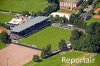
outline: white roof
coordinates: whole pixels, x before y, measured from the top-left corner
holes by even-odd
[[[15,25],[20,24],[22,23],[22,19],[13,18],[10,22],[7,23],[12,24],[17,24]]]
[[[53,15],[55,17],[57,15],[59,15],[61,17],[65,16],[65,17],[69,19],[69,18],[71,14],[64,13],[60,12],[54,12],[49,15]]]

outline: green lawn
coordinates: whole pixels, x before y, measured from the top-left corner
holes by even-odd
[[[0,42],[0,49],[2,49],[6,47],[7,45]]]
[[[100,54],[99,54],[94,57],[95,59],[94,63],[91,63],[81,64],[81,66],[100,66]]]
[[[0,0],[0,10],[3,10],[16,12],[20,12],[24,11],[35,12],[43,10],[46,6],[47,8],[48,2],[47,4],[47,0]]]
[[[76,13],[78,11],[72,10],[60,9],[59,13],[60,12],[69,13]]]
[[[45,65],[52,66],[70,66],[70,63],[62,63],[62,57],[71,58],[77,59],[75,58],[79,59],[86,58],[90,58],[94,56],[95,55],[97,56],[95,58],[96,58],[94,63],[93,64],[93,65],[90,63],[88,64],[90,65],[85,64],[87,65],[83,64],[78,65],[80,66],[82,65],[83,66],[100,66],[100,60],[99,62],[100,57],[99,53],[98,55],[95,54],[97,53],[88,53],[80,51],[72,51],[70,52],[65,52],[63,55],[63,52],[54,56],[42,61],[43,62],[36,63],[33,61],[32,60],[23,66],[47,66]],[[71,64],[71,66],[76,66],[77,64],[78,63],[75,63]]]
[[[10,21],[14,16],[7,14],[0,14],[0,22],[6,23]]]
[[[51,44],[52,48],[53,49],[57,49],[58,47],[58,42],[62,39],[67,40],[67,42],[70,38],[71,32],[70,30],[66,30],[64,29],[51,26],[49,27],[48,27],[45,29],[44,29],[41,31],[35,34],[34,34],[31,36],[30,37],[21,39],[20,42],[23,43],[32,45],[36,45],[37,47],[42,48],[49,44]]]
[[[24,65],[25,66],[48,66],[46,65],[51,66],[69,66],[69,64],[68,63],[64,64],[66,63],[62,63],[62,57],[71,58],[76,58],[84,54],[82,53],[84,52],[75,51],[71,51],[73,52],[64,53],[66,54],[61,53],[47,59],[39,63],[34,63],[34,61],[30,61],[30,62]]]
[[[100,22],[100,19],[97,19],[92,17],[92,18],[87,21],[87,25],[88,25],[94,22]]]

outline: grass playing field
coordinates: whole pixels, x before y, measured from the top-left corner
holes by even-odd
[[[24,11],[35,12],[43,10],[46,6],[47,8],[48,2],[47,4],[47,0],[0,0],[0,10],[3,10],[16,12],[20,12]]]
[[[88,65],[85,65],[81,64],[77,65],[77,63],[74,63],[70,65],[70,63],[62,63],[62,57],[70,58],[74,58],[74,59],[78,58],[79,59],[86,58],[90,58],[94,55],[96,54],[94,53],[87,53],[79,51],[74,51],[70,52],[66,52],[64,55],[63,52],[54,56],[43,61],[39,63],[35,63],[34,61],[31,61],[24,65],[25,66],[34,66],[32,65],[37,66],[47,66],[45,65],[53,66],[79,66],[84,65],[82,66],[86,66]],[[99,66],[100,64],[99,63],[100,61],[98,60],[97,59],[97,58],[100,59],[100,55],[96,55],[98,56],[94,59],[96,59],[94,65],[95,66]],[[88,66],[92,66],[93,65],[89,65]],[[99,62],[96,62],[97,61]]]
[[[37,47],[42,48],[49,44],[51,44],[53,50],[54,49],[58,49],[58,42],[62,39],[67,40],[67,42],[70,38],[71,32],[70,30],[67,30],[55,27],[51,26],[49,27],[48,27],[45,29],[44,29],[41,31],[35,34],[34,34],[31,36],[30,37],[21,39],[20,42],[23,43],[32,45],[36,45]]]
[[[0,14],[0,22],[5,23],[9,22],[14,16],[13,15],[5,14]]]

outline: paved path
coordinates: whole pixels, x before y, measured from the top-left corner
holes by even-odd
[[[0,51],[0,66],[21,66],[30,61],[31,60],[32,60],[33,55],[40,55],[41,53],[41,51],[34,49],[29,48],[18,45],[12,44],[9,45],[9,46],[1,50]]]

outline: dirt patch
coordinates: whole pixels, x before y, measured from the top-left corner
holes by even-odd
[[[33,55],[40,55],[41,53],[41,51],[34,49],[29,48],[18,45],[12,44],[9,45],[9,46],[1,50],[0,51],[0,66],[21,66],[30,61],[31,60],[32,60]]]

